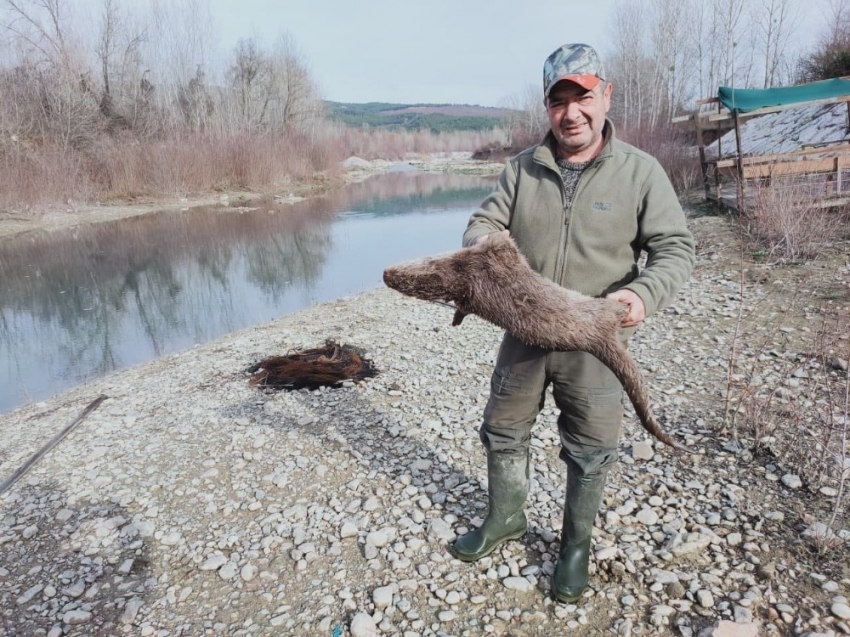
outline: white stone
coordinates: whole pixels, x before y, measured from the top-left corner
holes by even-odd
[[[711,544],[711,536],[699,534],[700,535],[690,534],[688,539],[677,546],[673,547],[671,551],[676,557],[681,556],[704,552],[707,547]]]
[[[200,566],[200,570],[217,570],[229,561],[227,557],[219,553],[217,553],[208,557]]]
[[[243,581],[248,582],[254,579],[256,573],[256,569],[253,564],[247,563],[241,568],[240,572],[240,576]]]
[[[515,590],[521,592],[527,592],[533,590],[533,585],[524,577],[513,576],[515,577],[506,577],[503,581],[503,585],[510,590]]]
[[[820,522],[814,522],[802,532],[802,536],[810,537],[816,540],[826,540],[830,541],[835,539],[836,536],[832,529],[825,524]]]
[[[121,616],[121,622],[125,624],[131,624],[135,622],[138,613],[144,603],[142,599],[137,597],[135,597],[128,601]]]
[[[87,611],[79,610],[71,610],[63,614],[63,623],[70,625],[79,625],[87,623],[92,619],[92,613]]]
[[[654,456],[655,452],[652,443],[648,441],[640,441],[632,444],[632,457],[636,460],[651,460]]]
[[[392,586],[382,586],[373,590],[372,596],[375,607],[382,610],[386,608],[392,604],[393,596],[393,590]]]
[[[225,580],[231,579],[236,576],[237,568],[236,563],[228,562],[218,569],[218,573],[221,578]]]
[[[31,601],[34,596],[43,590],[44,586],[41,584],[37,584],[28,589],[20,596],[16,600],[18,605],[23,605]]]
[[[443,518],[434,518],[428,524],[428,535],[438,541],[444,541],[448,542],[454,540],[456,536],[450,525]]]
[[[654,525],[658,522],[659,518],[658,514],[654,510],[650,508],[644,508],[639,511],[636,515],[637,520],[646,526],[650,526]]]
[[[714,627],[710,627],[699,633],[699,637],[759,637],[760,633],[760,625],[758,622],[750,623],[737,623],[727,620],[722,620]]]
[[[607,560],[612,559],[616,556],[618,550],[617,547],[606,547],[598,549],[595,553],[595,558],[599,561],[603,561]]]
[[[378,530],[367,533],[366,540],[367,545],[371,545],[377,548],[385,547],[390,541],[388,533],[383,530]]]
[[[378,629],[373,619],[370,615],[361,612],[356,614],[352,619],[349,630],[352,637],[378,637],[379,634]]]
[[[340,535],[341,539],[344,539],[357,536],[358,534],[358,528],[354,523],[349,520],[344,520],[340,527]]]
[[[802,487],[802,482],[799,476],[795,474],[787,474],[781,477],[781,481],[785,486],[791,489],[798,489]]]
[[[830,609],[831,612],[834,616],[844,620],[850,620],[850,606],[844,603],[833,603]]]

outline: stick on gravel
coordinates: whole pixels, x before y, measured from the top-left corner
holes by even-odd
[[[0,496],[4,493],[22,477],[46,454],[52,449],[106,399],[106,395],[101,394],[94,400],[70,423],[52,439],[38,451],[12,475],[0,485]]]

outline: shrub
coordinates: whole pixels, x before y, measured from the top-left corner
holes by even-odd
[[[652,126],[646,123],[639,124],[618,129],[618,135],[622,139],[656,158],[664,169],[678,193],[686,192],[698,185],[701,177],[701,170],[697,150],[689,141],[688,135],[682,130],[667,124],[659,124]]]

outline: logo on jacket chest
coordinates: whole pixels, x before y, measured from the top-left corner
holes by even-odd
[[[592,209],[595,211],[606,212],[610,212],[612,209],[612,202],[603,202],[597,201],[592,203]]]

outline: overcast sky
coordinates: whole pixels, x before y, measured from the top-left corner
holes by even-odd
[[[287,34],[294,40],[326,100],[346,102],[446,103],[506,106],[509,98],[518,96],[530,85],[541,87],[543,61],[554,50],[566,42],[587,42],[603,53],[611,48],[612,15],[617,0],[366,0],[179,0],[209,6],[216,50],[227,59],[240,38],[255,37],[263,46],[272,46],[281,34]],[[793,48],[797,53],[811,49],[822,28],[828,4],[839,0],[792,0],[800,13],[800,25],[793,37]],[[97,26],[103,0],[67,0],[85,11],[87,25]],[[167,6],[176,0],[147,0]],[[764,0],[746,0],[754,5]]]
[[[271,42],[283,30],[290,34],[301,49],[326,99],[345,102],[460,103],[498,106],[530,84],[540,85],[543,61],[555,49],[565,42],[586,42],[603,51],[609,47],[613,0],[380,0],[209,0],[223,50],[230,51],[240,37],[256,34],[261,41]],[[819,29],[826,0],[794,0],[804,7],[797,42],[811,41]]]
[[[263,40],[271,41],[280,31],[287,31],[300,47],[326,99],[345,102],[462,103],[496,106],[531,83],[541,83],[543,60],[556,48],[567,41],[581,41],[600,46],[605,37],[606,21],[614,0],[437,0],[209,0],[215,22],[224,27],[219,33],[221,46],[227,51],[242,37],[255,33]]]

